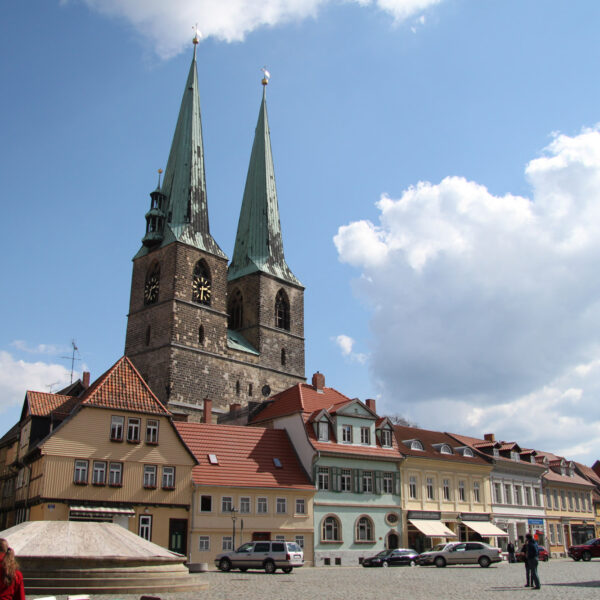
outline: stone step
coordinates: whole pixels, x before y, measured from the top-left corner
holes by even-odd
[[[180,582],[176,584],[150,583],[144,586],[143,582],[134,582],[130,585],[122,585],[116,586],[109,584],[104,586],[100,585],[95,586],[91,585],[74,586],[67,582],[62,583],[53,581],[47,581],[45,586],[44,582],[39,582],[36,586],[25,585],[26,594],[30,597],[42,594],[65,595],[71,595],[84,593],[89,594],[131,594],[138,595],[144,593],[169,592],[175,594],[178,592],[185,592],[202,590],[206,590],[209,586],[207,582],[200,581]]]

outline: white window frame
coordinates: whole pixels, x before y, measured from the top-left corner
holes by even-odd
[[[97,485],[106,485],[107,464],[106,461],[93,461],[92,472],[92,484]]]
[[[343,468],[340,472],[340,491],[348,492],[352,492],[352,470]]]
[[[409,498],[412,499],[418,499],[418,494],[417,477],[413,475],[409,476]]]
[[[110,439],[113,441],[123,441],[124,430],[124,426],[125,416],[112,415],[111,420]]]
[[[458,487],[458,497],[460,502],[465,502],[466,498],[465,497],[465,481],[463,480],[459,480]]]
[[[431,501],[435,500],[435,496],[434,481],[433,477],[427,477],[426,480],[426,490],[427,500],[431,500]]]
[[[474,481],[476,482],[473,482],[473,499],[475,503],[480,503],[481,501],[480,484],[478,481]]]
[[[128,417],[127,422],[127,441],[131,443],[140,443],[141,418]]]
[[[157,488],[157,465],[144,465],[143,476],[143,488]]]
[[[318,424],[318,440],[321,441],[329,441],[329,423],[326,421],[319,421]]]
[[[393,444],[392,439],[392,431],[388,429],[382,429],[381,432],[381,445],[384,447],[392,447]]]
[[[268,499],[265,497],[258,497],[257,500],[257,509],[256,513],[259,514],[267,514],[268,512]]]
[[[74,482],[78,484],[87,484],[88,478],[89,460],[76,459],[74,465]]]
[[[229,496],[224,496],[222,497],[221,498],[221,512],[224,513],[231,513],[234,507],[233,501],[233,497]]]
[[[304,548],[305,539],[304,535],[296,535],[295,537],[295,541],[303,550]]]
[[[159,419],[148,419],[146,422],[146,443],[151,444],[158,444],[159,432]]]
[[[374,475],[372,471],[363,471],[361,479],[361,487],[363,493],[373,493],[373,485]]]
[[[296,498],[295,505],[295,510],[296,514],[303,515],[307,514],[306,513],[306,502],[304,498]]]
[[[210,551],[210,536],[199,536],[198,541],[198,550],[202,552],[203,551]]]
[[[444,501],[451,501],[451,494],[450,479],[445,478],[447,479],[443,479],[443,497]]]
[[[368,516],[362,515],[357,521],[355,531],[355,540],[358,542],[370,542],[374,541],[374,526],[372,521]]]
[[[171,489],[175,488],[175,466],[162,466],[162,489]]]
[[[123,464],[119,462],[110,462],[109,467],[108,480],[109,486],[117,487],[122,486],[123,482]]]
[[[240,497],[240,514],[249,514],[251,511],[251,498],[249,497]]]
[[[321,531],[321,537],[322,541],[328,542],[332,541],[341,542],[341,525],[340,520],[336,517],[332,515],[328,515],[322,520]]]
[[[383,493],[390,494],[394,494],[394,474],[391,472],[383,472]]]
[[[361,426],[361,444],[366,445],[370,445],[371,443],[371,431],[370,427]]]
[[[281,497],[277,497],[276,500],[276,514],[286,514],[287,512],[287,498]]]
[[[222,551],[231,551],[234,549],[233,546],[233,540],[232,536],[223,536],[222,539]]]
[[[330,471],[328,467],[318,467],[318,482],[317,480],[319,490],[330,490],[330,478],[329,473]]]
[[[143,514],[139,516],[138,535],[142,538],[148,541],[151,541],[152,533],[152,515]]]
[[[345,443],[352,443],[353,439],[353,430],[352,425],[342,425],[342,442]]]

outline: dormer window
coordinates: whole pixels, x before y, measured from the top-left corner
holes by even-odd
[[[392,432],[388,429],[382,429],[381,432],[381,445],[384,447],[391,447],[392,445]]]
[[[413,450],[424,451],[424,448],[422,443],[418,440],[414,440],[410,441],[410,449]]]
[[[520,462],[520,455],[519,453],[515,451],[511,451],[511,459],[518,462],[519,460]]]
[[[500,455],[499,449],[497,448],[493,448],[493,456],[495,457],[499,457]]]
[[[463,456],[468,457],[474,457],[474,455],[473,451],[469,448],[465,448],[463,451]]]
[[[322,421],[318,423],[318,437],[319,441],[329,441],[329,427],[327,422],[326,421]]]
[[[445,444],[442,444],[439,451],[440,451],[441,454],[452,454],[452,450],[449,445]]]
[[[536,462],[535,456],[532,454],[530,457],[530,462],[535,464]]]

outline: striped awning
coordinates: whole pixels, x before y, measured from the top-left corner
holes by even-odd
[[[409,519],[409,522],[422,532],[426,536],[430,537],[449,538],[453,538],[457,537],[457,534],[450,530],[445,524],[438,520]]]
[[[104,517],[110,517],[120,515],[124,515],[130,517],[134,516],[135,514],[133,507],[116,507],[94,506],[70,506],[70,512],[72,516],[79,517],[86,517],[86,516],[99,518]]]
[[[463,524],[471,529],[483,537],[507,537],[509,534],[490,522],[484,521],[462,521]]]

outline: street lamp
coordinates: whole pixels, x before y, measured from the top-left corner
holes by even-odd
[[[236,513],[237,513],[237,509],[233,508],[231,510],[231,515],[233,527],[233,550],[236,550],[235,541],[236,530],[235,526],[237,518]]]

